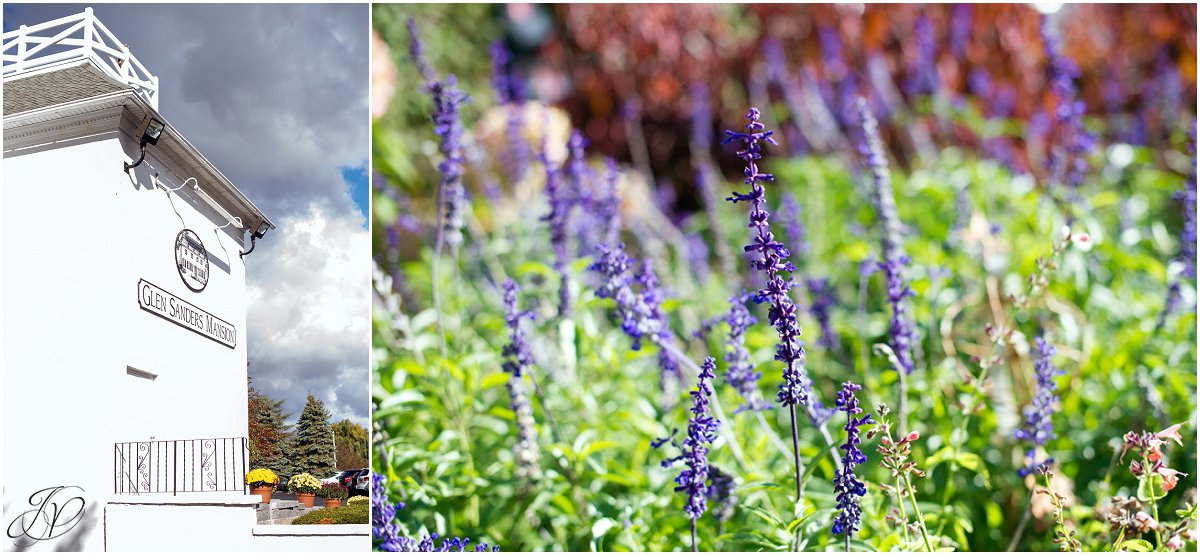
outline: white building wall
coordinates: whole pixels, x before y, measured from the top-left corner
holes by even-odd
[[[79,486],[85,507],[80,524],[62,537],[35,543],[35,551],[68,548],[103,549],[103,508],[107,502],[131,497],[114,495],[114,444],[119,442],[247,436],[245,265],[240,257],[242,231],[233,226],[214,232],[227,221],[187,188],[169,194],[151,182],[154,171],[168,188],[179,187],[187,176],[175,175],[151,145],[146,162],[127,177],[121,163],[136,156],[136,143],[122,133],[111,131],[83,139],[58,137],[58,142],[6,153],[3,161],[4,299],[4,525],[31,508],[29,496],[51,486]],[[237,327],[237,345],[232,349],[138,307],[137,284],[142,278]],[[188,290],[175,268],[175,235],[185,227],[194,230],[205,244],[211,268],[207,287],[199,293]],[[127,374],[127,365],[158,375],[153,381]],[[136,496],[142,501],[162,494]]]

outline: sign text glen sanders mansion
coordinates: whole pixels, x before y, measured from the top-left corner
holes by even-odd
[[[248,467],[246,311],[246,267],[255,261],[254,247],[276,226],[158,111],[159,80],[88,9],[79,14],[3,33],[3,248],[5,263],[3,298],[4,438],[3,493],[5,550],[163,551],[370,550],[369,529],[257,524],[257,496],[249,496],[244,480]],[[105,317],[105,324],[68,316],[74,306]],[[53,306],[47,306],[45,291],[55,291]]]

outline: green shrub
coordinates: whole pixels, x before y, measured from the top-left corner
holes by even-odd
[[[369,504],[356,503],[352,505],[318,509],[301,516],[291,522],[295,525],[320,524],[367,524],[369,517]]]

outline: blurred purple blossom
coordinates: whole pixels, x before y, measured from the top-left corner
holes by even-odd
[[[878,267],[884,271],[892,314],[889,325],[889,343],[905,373],[911,373],[914,368],[912,349],[914,331],[907,310],[906,297],[913,295],[904,276],[909,259],[904,253],[901,232],[901,226],[897,213],[887,160],[878,133],[878,125],[865,100],[860,97],[858,103],[862,132],[859,150],[867,161],[872,173],[876,208],[881,228],[882,260]]]
[[[489,50],[492,58],[493,85],[497,106],[506,112],[506,150],[501,158],[509,181],[510,186],[521,180],[527,170],[529,157],[528,146],[523,136],[524,117],[523,110],[523,92],[520,79],[512,73],[509,67],[512,56],[502,41],[497,40],[492,43]]]
[[[1023,425],[1014,432],[1014,437],[1019,440],[1029,442],[1026,452],[1027,466],[1017,471],[1021,478],[1031,473],[1038,466],[1052,463],[1053,459],[1042,461],[1036,461],[1036,448],[1043,446],[1056,436],[1053,425],[1052,418],[1058,398],[1054,378],[1064,373],[1054,365],[1052,359],[1056,352],[1055,347],[1040,337],[1035,337],[1035,345],[1037,356],[1034,363],[1036,386],[1032,401],[1023,410]]]
[[[436,75],[425,59],[423,46],[420,40],[418,28],[413,17],[408,17],[406,24],[410,39],[409,44],[409,56],[420,75],[425,87],[429,87],[438,80]]]
[[[546,136],[542,141],[542,151],[538,158],[545,168],[546,180],[544,189],[549,210],[541,219],[548,223],[551,247],[554,254],[554,267],[560,279],[557,312],[560,317],[567,317],[570,313],[569,277],[567,271],[567,225],[571,202],[562,182],[562,172],[550,156]]]
[[[931,22],[926,14],[922,13],[916,17],[913,27],[915,51],[905,86],[907,94],[911,97],[935,94],[939,86],[938,75],[935,58],[937,45],[933,27]]]
[[[1082,119],[1085,112],[1085,103],[1077,97],[1073,80],[1079,76],[1079,70],[1074,61],[1059,52],[1058,41],[1050,33],[1048,20],[1043,17],[1040,29],[1048,68],[1048,84],[1054,100],[1051,116],[1050,139],[1047,145],[1046,167],[1051,183],[1070,186],[1073,190],[1083,184],[1084,174],[1088,168],[1086,157],[1094,147],[1094,138],[1084,129]]]
[[[745,344],[745,334],[749,327],[758,322],[746,308],[744,298],[738,296],[730,297],[730,307],[724,319],[729,327],[728,340],[726,344],[727,349],[724,359],[727,363],[726,380],[739,394],[742,400],[735,412],[766,410],[769,406],[760,396],[757,388],[761,373],[755,371]]]
[[[432,119],[435,133],[439,140],[439,149],[444,158],[438,165],[441,178],[439,186],[439,191],[442,197],[442,230],[447,244],[453,249],[459,248],[463,241],[462,230],[465,224],[465,214],[466,192],[462,182],[464,162],[462,140],[463,131],[459,112],[461,104],[469,102],[469,98],[457,88],[457,79],[452,73],[442,82],[432,81],[429,85],[434,104]]]

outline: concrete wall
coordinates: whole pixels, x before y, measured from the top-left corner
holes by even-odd
[[[146,505],[112,503],[105,508],[106,549],[110,551],[284,551],[289,552],[306,551],[369,552],[371,548],[369,525],[254,525],[254,506],[230,504],[198,504]]]
[[[241,231],[231,226],[214,232],[227,221],[187,188],[170,194],[152,184],[154,172],[166,187],[179,187],[187,176],[175,175],[150,147],[147,161],[127,177],[121,163],[136,157],[137,146],[123,127],[85,137],[50,136],[39,146],[6,153],[3,161],[4,339],[4,526],[24,512],[38,510],[37,491],[53,486],[74,486],[58,495],[82,500],[84,511],[64,535],[36,543],[31,549],[50,550],[71,547],[94,550],[103,548],[102,515],[106,503],[130,499],[114,495],[114,444],[120,442],[246,436],[246,300]],[[237,345],[232,349],[139,308],[136,284],[144,279],[237,327]],[[196,231],[205,246],[211,269],[207,287],[199,293],[188,290],[175,267],[174,245],[177,233],[185,227]],[[126,374],[128,365],[158,375],[154,381]],[[165,548],[194,549],[200,545],[174,545]],[[208,524],[192,521],[189,526],[206,530]],[[6,550],[16,546],[6,538]]]

